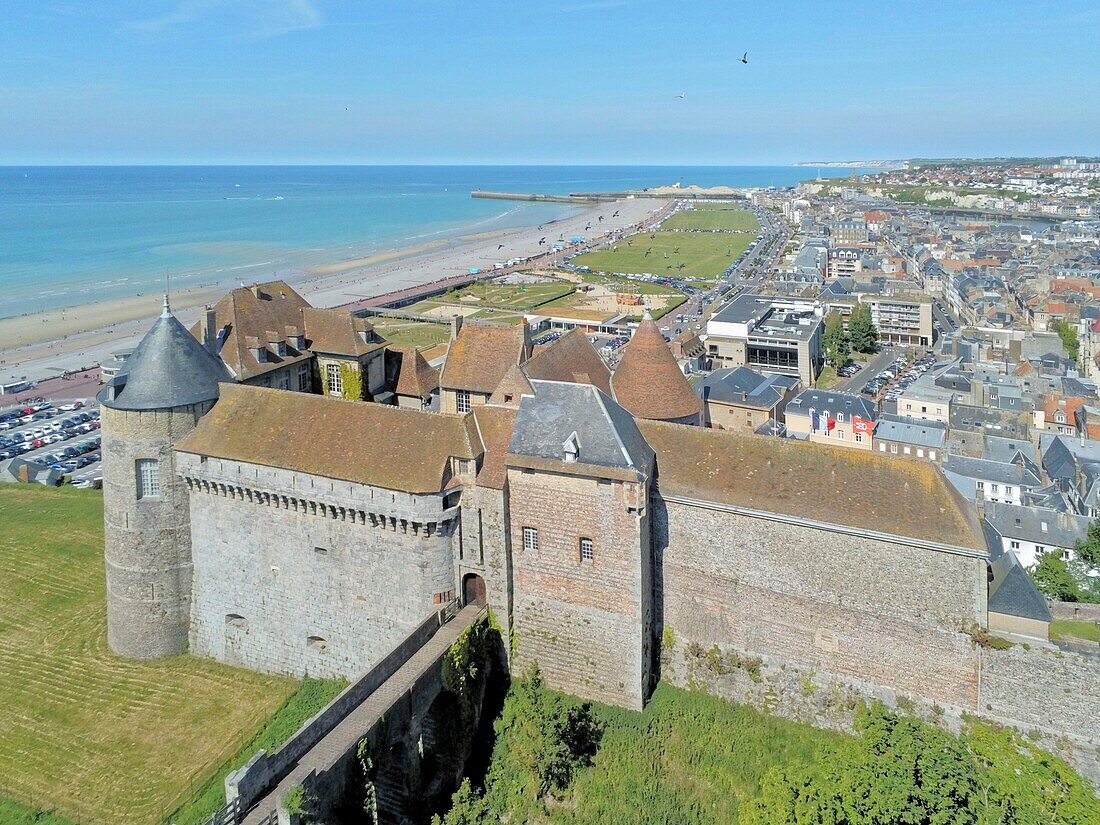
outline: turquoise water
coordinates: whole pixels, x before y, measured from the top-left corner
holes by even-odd
[[[310,265],[345,260],[461,234],[545,223],[575,211],[569,205],[483,200],[469,197],[475,188],[548,193],[636,188],[683,180],[686,185],[787,186],[812,176],[813,170],[794,167],[425,167],[251,167],[0,167],[0,318],[162,289],[168,272],[174,289],[213,283],[232,284],[292,273]],[[830,170],[838,177],[848,170]]]

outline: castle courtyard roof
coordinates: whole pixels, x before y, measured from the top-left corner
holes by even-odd
[[[625,347],[622,358],[611,379],[611,387],[615,401],[639,418],[661,420],[677,420],[700,415],[703,403],[680,370],[656,323],[647,317],[640,325]]]
[[[126,362],[126,374],[115,379],[117,388],[113,399],[108,391],[102,403],[111,408],[125,410],[148,410],[180,407],[217,399],[224,386],[221,382],[232,382],[233,378],[220,360],[205,349],[171,313],[166,295],[163,312]]]
[[[590,342],[582,329],[576,328],[567,332],[549,346],[539,350],[522,366],[527,377],[534,380],[561,381],[592,384],[606,394],[611,395],[610,381],[611,371]]]
[[[272,355],[269,361],[259,362],[250,349],[248,338],[255,338],[254,344],[266,346],[270,331],[285,337],[288,327],[299,327],[303,324],[301,309],[309,306],[308,302],[283,281],[278,280],[234,289],[214,306],[216,327],[218,336],[218,354],[241,382],[296,361],[308,359],[310,354],[289,349],[287,355],[280,357]],[[201,319],[191,329],[192,336],[200,340],[204,323]]]
[[[521,364],[528,356],[525,330],[522,325],[516,326],[490,325],[467,323],[462,325],[457,335],[451,342],[440,378],[441,387],[479,392],[488,395],[494,391],[511,366]]]
[[[437,371],[431,367],[416,348],[407,348],[403,349],[390,349],[390,354],[398,361],[395,391],[397,395],[426,398],[439,387],[439,376]]]
[[[770,438],[746,438],[731,432],[641,420],[638,427],[657,455],[660,492],[709,501],[973,549],[985,549],[984,538],[976,516],[930,463],[891,458],[873,453]]]
[[[479,486],[501,490],[505,487],[508,447],[515,422],[517,410],[513,407],[484,405],[479,405],[473,409],[472,414],[480,441],[484,447],[484,457],[476,480]]]
[[[591,385],[560,382],[534,381],[535,394],[521,398],[508,449],[508,466],[561,469],[572,464],[581,475],[598,475],[633,480],[651,473],[653,451],[643,438],[633,417],[604,393]]]
[[[481,445],[467,418],[323,396],[240,385],[224,385],[220,401],[201,419],[195,430],[176,445],[178,451],[278,468],[412,493],[440,492],[448,481],[450,457],[475,458],[481,453]]]

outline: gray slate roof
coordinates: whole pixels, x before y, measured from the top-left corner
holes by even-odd
[[[972,479],[996,482],[1028,488],[1042,487],[1040,478],[1031,470],[1026,462],[1016,464],[949,454],[943,465],[943,469],[950,479],[952,474]]]
[[[915,419],[892,415],[882,415],[879,420],[875,433],[876,440],[885,440],[933,448],[942,448],[946,440],[946,426],[941,422]]]
[[[876,420],[878,416],[873,404],[862,396],[841,392],[834,392],[815,389],[808,389],[801,392],[789,402],[786,408],[786,415],[799,415],[808,416],[811,409],[820,412],[828,411],[832,416],[839,412],[848,415],[856,415],[869,420]]]
[[[143,338],[126,363],[126,374],[116,378],[118,389],[114,399],[103,398],[103,402],[107,407],[123,410],[147,410],[179,407],[217,399],[219,395],[219,383],[235,381],[220,359],[209,353],[171,313],[166,296],[162,314]]]
[[[784,392],[794,387],[798,382],[797,377],[772,374],[764,375],[745,366],[715,371],[698,381],[694,386],[696,392],[703,398],[719,402],[738,404],[769,410],[782,400]]]
[[[648,475],[652,467],[655,454],[639,431],[633,417],[606,394],[591,385],[536,380],[531,382],[536,394],[522,397],[516,417],[508,452],[512,454],[561,461],[563,457],[563,445],[575,432],[579,451],[577,461],[586,464],[634,470]]]
[[[1085,516],[1054,511],[1044,508],[987,502],[985,506],[985,519],[997,532],[1000,536],[1064,548],[1073,548],[1077,540],[1085,538],[1091,519]]]
[[[992,612],[1045,622],[1053,621],[1045,598],[1037,589],[1012,552],[1005,552],[991,566],[993,579],[989,586],[988,599],[988,610]]]

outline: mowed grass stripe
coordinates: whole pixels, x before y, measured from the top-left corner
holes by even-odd
[[[747,234],[677,232],[641,233],[615,243],[609,248],[586,253],[573,259],[575,265],[609,273],[649,274],[687,280],[713,280],[720,277],[753,240],[753,236]]]
[[[106,646],[102,545],[102,498],[98,492],[0,484],[0,573],[5,583],[5,596],[0,602],[0,680],[6,695],[0,706],[0,796],[56,812],[77,823],[158,823],[216,768],[236,752],[295,689],[294,681],[230,668],[186,655],[144,663],[115,657]]]
[[[695,205],[693,209],[681,210],[662,224],[662,229],[741,231],[755,232],[759,230],[759,222],[752,212],[741,207],[728,204],[711,204],[701,203]]]

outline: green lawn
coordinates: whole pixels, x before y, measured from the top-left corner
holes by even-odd
[[[1050,634],[1052,638],[1071,638],[1100,643],[1100,626],[1097,622],[1076,620],[1056,620],[1050,623]]]
[[[827,365],[822,368],[815,385],[817,389],[828,390],[839,382],[839,377],[834,366]]]
[[[488,280],[481,280],[457,290],[450,291],[418,303],[416,308],[433,305],[477,306],[491,309],[520,311],[529,310],[573,292],[573,285],[562,281],[533,284],[498,284]]]
[[[75,822],[145,825],[162,820],[263,727],[266,720],[295,693],[298,682],[236,669],[186,655],[145,662],[120,659],[106,646],[103,564],[102,496],[100,492],[45,488],[35,485],[0,485],[0,577],[4,592],[0,604],[0,680],[6,697],[0,707],[0,797],[29,807],[57,813]],[[0,822],[19,821],[21,809],[6,802],[0,809]]]
[[[759,228],[759,222],[751,211],[732,204],[708,204],[703,203],[695,205],[693,209],[680,211],[662,224],[662,229],[747,231],[756,232]]]
[[[729,234],[659,232],[647,234],[639,234],[615,243],[612,247],[584,254],[573,259],[575,265],[609,273],[647,274],[674,276],[678,278],[711,281],[721,276],[733,261],[747,248],[754,238],[747,234]]]
[[[423,322],[374,316],[370,320],[378,334],[397,347],[414,347],[420,349],[425,349],[447,341],[450,335],[450,328],[449,324]]]

